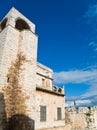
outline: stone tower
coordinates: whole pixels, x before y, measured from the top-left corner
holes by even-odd
[[[36,80],[36,76],[37,54],[37,43],[38,39],[36,34],[35,33],[35,25],[26,18],[14,8],[12,8],[9,12],[4,18],[1,22],[0,27],[0,91],[3,95],[4,97],[4,101],[5,105],[3,110],[0,110],[0,112],[4,114],[4,110],[5,112],[7,122],[10,122],[11,126],[10,125],[10,130],[12,129],[13,125],[15,130],[15,124],[13,124],[13,120],[15,123],[15,120],[23,119],[21,124],[24,124],[21,127],[19,123],[19,128],[17,127],[18,130],[22,127],[23,130],[33,130],[35,126],[30,126],[32,120],[34,123],[35,115],[35,100]],[[28,123],[25,123],[25,119],[27,120],[28,118]],[[2,128],[0,128],[0,130],[2,130]]]

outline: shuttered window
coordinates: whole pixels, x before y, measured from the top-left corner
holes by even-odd
[[[62,118],[62,112],[61,107],[58,107],[57,110],[57,120],[61,120]]]
[[[46,121],[46,106],[40,106],[40,121],[42,122]]]

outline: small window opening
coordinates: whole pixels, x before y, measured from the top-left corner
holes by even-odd
[[[10,80],[10,79],[8,76],[7,81],[8,84]]]
[[[1,31],[6,27],[6,24],[8,20],[6,17],[1,23],[1,25],[0,23]]]
[[[21,31],[25,29],[31,30],[30,29],[30,28],[28,24],[23,20],[21,19],[17,19],[15,26],[15,28]]]

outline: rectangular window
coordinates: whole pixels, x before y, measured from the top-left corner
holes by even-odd
[[[61,107],[58,107],[57,110],[57,120],[61,120],[62,118],[62,114]]]
[[[46,106],[40,106],[40,121],[42,122],[46,121]]]

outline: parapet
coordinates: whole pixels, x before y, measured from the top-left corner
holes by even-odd
[[[53,91],[60,94],[64,94],[64,86],[60,87],[54,85],[53,87]]]

